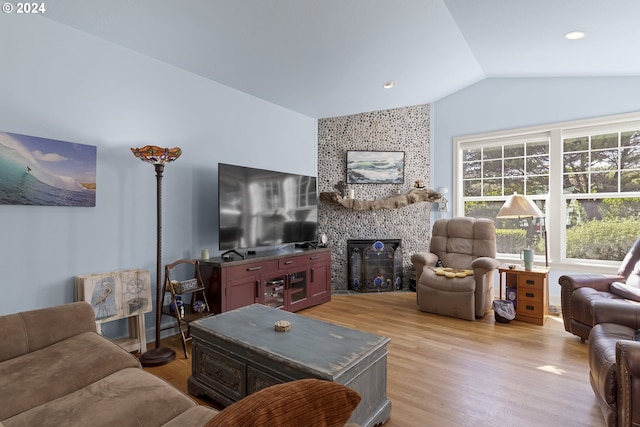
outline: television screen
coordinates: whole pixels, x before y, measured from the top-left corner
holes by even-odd
[[[311,242],[317,240],[317,190],[315,177],[218,163],[219,250],[227,250],[267,246],[298,242]]]

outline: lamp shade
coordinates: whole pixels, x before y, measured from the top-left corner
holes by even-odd
[[[180,157],[182,153],[180,147],[170,148],[165,148],[147,145],[147,146],[140,148],[131,148],[131,150],[135,156],[146,162],[156,164],[165,164],[173,161]]]
[[[544,215],[535,203],[534,203],[525,196],[515,193],[509,197],[501,208],[495,218],[525,218],[529,217],[534,218],[542,218]]]

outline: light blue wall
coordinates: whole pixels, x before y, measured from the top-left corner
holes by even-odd
[[[184,257],[198,257],[202,248],[208,248],[213,256],[217,253],[217,162],[223,162],[316,175],[317,160],[317,124],[315,120],[181,70],[41,17],[13,15],[2,16],[0,42],[0,130],[97,146],[97,207],[80,208],[0,205],[0,314],[61,304],[75,300],[75,275],[131,268],[149,269],[155,282],[156,236],[156,180],[153,166],[136,159],[128,148],[148,145],[181,146],[183,157],[166,166],[163,183],[163,260],[168,262]],[[152,327],[153,319],[149,315],[146,323]]]
[[[128,148],[147,144],[183,147],[184,155],[166,168],[164,181],[164,261],[197,256],[202,247],[216,255],[216,178],[218,161],[316,174],[316,120],[282,108],[51,21],[43,17],[11,15],[1,18],[0,39],[11,42],[0,43],[0,130],[98,146],[97,207],[79,208],[0,205],[0,314],[66,303],[75,299],[74,275],[128,268],[148,268],[155,277],[155,180],[153,167],[134,158]],[[640,78],[487,79],[443,99],[432,105],[431,186],[452,188],[452,140],[454,136],[634,111],[640,110]]]
[[[447,187],[453,191],[453,138],[458,136],[596,117],[640,111],[640,77],[620,78],[540,78],[518,79],[514,78],[486,79],[438,101],[432,105],[431,184],[433,188]],[[550,276],[550,295],[559,295],[558,277],[565,272],[552,269]],[[455,195],[451,194],[450,200],[454,200]]]

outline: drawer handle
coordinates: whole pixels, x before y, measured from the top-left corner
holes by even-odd
[[[245,270],[249,271],[254,271],[262,269],[262,266],[256,266],[254,267],[250,267]]]
[[[535,306],[527,305],[524,307],[528,310],[534,311],[532,310],[536,309],[533,307]]]
[[[531,284],[531,285],[535,284],[535,281],[530,279],[527,279],[526,282],[526,284]]]
[[[284,264],[287,265],[288,265],[293,263],[293,261],[285,261]]]
[[[320,256],[312,256],[308,259],[313,260],[320,258]]]
[[[528,297],[532,298],[535,296],[533,295],[535,294],[529,292],[525,293],[526,297]]]

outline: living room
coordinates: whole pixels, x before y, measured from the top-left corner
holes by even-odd
[[[325,116],[304,114],[262,99],[96,35],[88,29],[75,28],[45,16],[2,15],[0,35],[11,42],[0,45],[3,65],[0,98],[2,131],[97,146],[96,206],[92,208],[2,205],[4,243],[1,247],[4,298],[0,304],[0,315],[66,303],[76,300],[74,279],[77,275],[130,268],[155,269],[156,233],[155,180],[151,166],[143,164],[131,154],[130,147],[149,145],[183,148],[182,157],[165,168],[164,180],[163,261],[198,257],[204,248],[217,255],[217,166],[220,162],[317,175],[323,192],[337,184],[333,177],[328,181],[319,174],[319,121],[370,112],[366,110]],[[428,124],[428,141],[424,141],[424,168],[413,176],[404,176],[407,187],[417,179],[423,179],[429,188],[455,188],[453,137],[640,111],[640,80],[637,70],[624,75],[495,77],[474,77],[458,89],[424,102],[375,110],[381,112],[410,107],[421,111]],[[559,275],[580,270],[552,267],[549,283],[550,298],[559,304]],[[412,235],[422,235],[425,249],[436,212],[431,206],[428,221]],[[116,337],[125,333],[122,323],[104,326],[105,335]],[[356,149],[397,149],[369,143]],[[346,289],[346,283],[333,283],[335,290]],[[337,248],[335,256],[344,255],[345,248]],[[146,321],[152,331],[153,318],[150,314]]]

